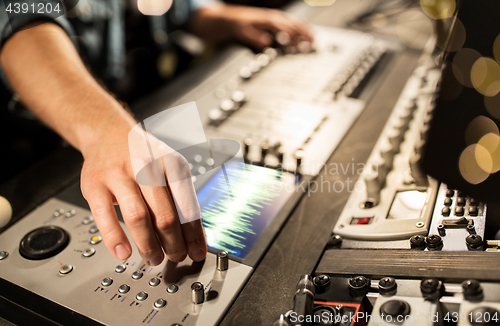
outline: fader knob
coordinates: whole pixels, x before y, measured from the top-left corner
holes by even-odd
[[[279,164],[283,164],[284,158],[284,151],[282,147],[281,146],[277,148],[276,153],[276,154]]]
[[[263,141],[261,144],[261,163],[264,164],[265,162],[265,158],[269,150],[269,145],[267,141]]]
[[[235,109],[235,104],[232,100],[228,99],[226,99],[221,101],[220,106],[221,109],[226,112],[229,112]]]
[[[266,67],[269,63],[271,60],[270,56],[267,54],[264,53],[260,53],[256,55],[256,59],[258,62],[262,67]]]
[[[303,161],[304,155],[305,157],[305,153],[301,148],[294,153],[294,157],[296,161],[296,172],[299,173],[300,173],[300,169]]]
[[[246,67],[242,67],[239,72],[239,76],[244,80],[247,80],[251,78],[253,74],[253,73],[250,67],[244,66]]]
[[[224,119],[224,114],[220,109],[216,108],[210,110],[208,115],[210,120],[210,123],[217,125]]]
[[[217,269],[220,271],[224,271],[228,270],[229,260],[229,255],[227,251],[219,251],[217,254],[216,262],[217,264]]]
[[[232,99],[236,104],[241,105],[245,103],[246,101],[246,95],[243,91],[239,90],[236,90],[232,95]]]
[[[246,138],[244,141],[244,152],[243,154],[245,158],[249,155],[250,151],[250,147],[252,144],[252,139],[250,138]]]
[[[275,60],[278,56],[279,55],[278,51],[274,48],[268,47],[262,52],[267,55],[271,61]]]
[[[382,188],[381,184],[379,180],[379,173],[375,171],[370,171],[365,177],[366,191],[367,195],[367,199],[370,200],[375,201],[373,202],[378,203],[380,199],[380,192]]]
[[[386,139],[380,146],[380,156],[381,156],[384,161],[385,159],[387,171],[389,171],[392,167],[395,154],[394,148]]]
[[[416,186],[428,187],[428,179],[426,173],[422,170],[421,166],[422,158],[420,154],[414,154],[412,155],[411,155],[409,163],[412,176],[415,181]]]
[[[192,297],[192,302],[195,304],[200,304],[204,302],[204,285],[200,282],[194,282],[191,287]]]
[[[401,144],[404,138],[404,133],[397,129],[391,129],[388,134],[388,138],[389,142],[392,146],[395,151],[395,153],[398,153],[399,151],[400,144]]]
[[[0,228],[8,224],[12,216],[12,208],[9,202],[5,198],[0,196]]]

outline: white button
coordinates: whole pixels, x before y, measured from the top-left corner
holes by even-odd
[[[202,160],[202,156],[198,154],[194,156],[194,158],[195,162],[200,163]]]
[[[167,292],[171,294],[173,294],[177,292],[178,290],[178,286],[174,284],[170,285],[167,289]]]
[[[206,168],[202,166],[198,168],[198,172],[201,174],[204,174],[206,172]]]
[[[82,224],[87,225],[93,222],[94,220],[92,216],[85,216],[82,220]]]

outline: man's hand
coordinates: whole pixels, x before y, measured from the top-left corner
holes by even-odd
[[[163,249],[171,261],[179,262],[185,259],[187,254],[195,261],[203,260],[206,255],[207,248],[200,218],[200,210],[191,178],[188,163],[184,158],[150,135],[149,136],[150,145],[155,147],[154,152],[163,152],[165,157],[160,163],[160,174],[152,176],[158,178],[168,178],[172,180],[167,187],[141,185],[136,182],[130,155],[131,144],[130,138],[119,134],[105,136],[97,143],[83,148],[82,152],[85,159],[81,176],[82,193],[90,205],[94,217],[108,249],[119,259],[125,259],[130,256],[131,248],[126,236],[118,222],[113,204],[119,204],[123,217],[143,259],[149,265],[154,266],[160,264],[164,258]],[[133,152],[132,160],[147,162],[147,158],[136,157]],[[178,214],[182,214],[183,218],[193,222],[181,224]]]
[[[170,259],[177,262],[183,260],[188,253],[194,261],[202,260],[208,251],[200,219],[181,225],[174,202],[179,206],[183,216],[199,217],[199,208],[191,181],[185,178],[166,187],[138,186],[133,172],[129,150],[128,134],[137,123],[124,108],[97,83],[85,68],[69,38],[60,27],[51,23],[45,23],[17,33],[7,40],[0,54],[1,64],[12,86],[19,95],[24,104],[44,122],[60,134],[84,155],[84,163],[81,179],[83,193],[88,202],[107,248],[119,259],[126,259],[132,254],[132,248],[118,221],[113,204],[119,203],[125,221],[144,261],[150,265],[157,265],[164,259],[164,251]],[[182,157],[169,155],[169,162],[165,161],[162,177],[171,170],[185,171],[186,163]],[[157,142],[155,146],[166,146]]]
[[[193,32],[202,38],[210,42],[219,43],[234,40],[241,42],[259,50],[271,45],[273,41],[273,35],[279,32],[286,32],[290,37],[292,47],[297,44],[300,39],[313,43],[313,37],[309,28],[306,23],[280,10],[260,8],[232,5],[220,3],[215,3],[207,7],[202,8],[195,12],[191,21],[191,28]]]

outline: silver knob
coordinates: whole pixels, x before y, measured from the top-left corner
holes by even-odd
[[[192,302],[195,304],[200,304],[204,302],[204,285],[200,282],[194,282],[191,287],[192,297]]]
[[[217,269],[220,271],[224,271],[228,270],[229,260],[229,256],[227,251],[219,251],[217,254]]]
[[[246,138],[244,141],[244,150],[243,154],[245,158],[249,155],[250,151],[250,147],[252,144],[252,139],[250,138]]]

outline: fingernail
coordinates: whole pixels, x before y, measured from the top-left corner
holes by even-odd
[[[128,258],[130,254],[128,249],[122,244],[118,244],[115,248],[115,252],[118,259],[123,260]]]
[[[156,266],[162,263],[164,257],[161,255],[149,261],[148,265],[152,266]]]
[[[204,250],[199,249],[192,252],[190,256],[195,261],[200,261],[204,259],[205,258],[205,254]]]

